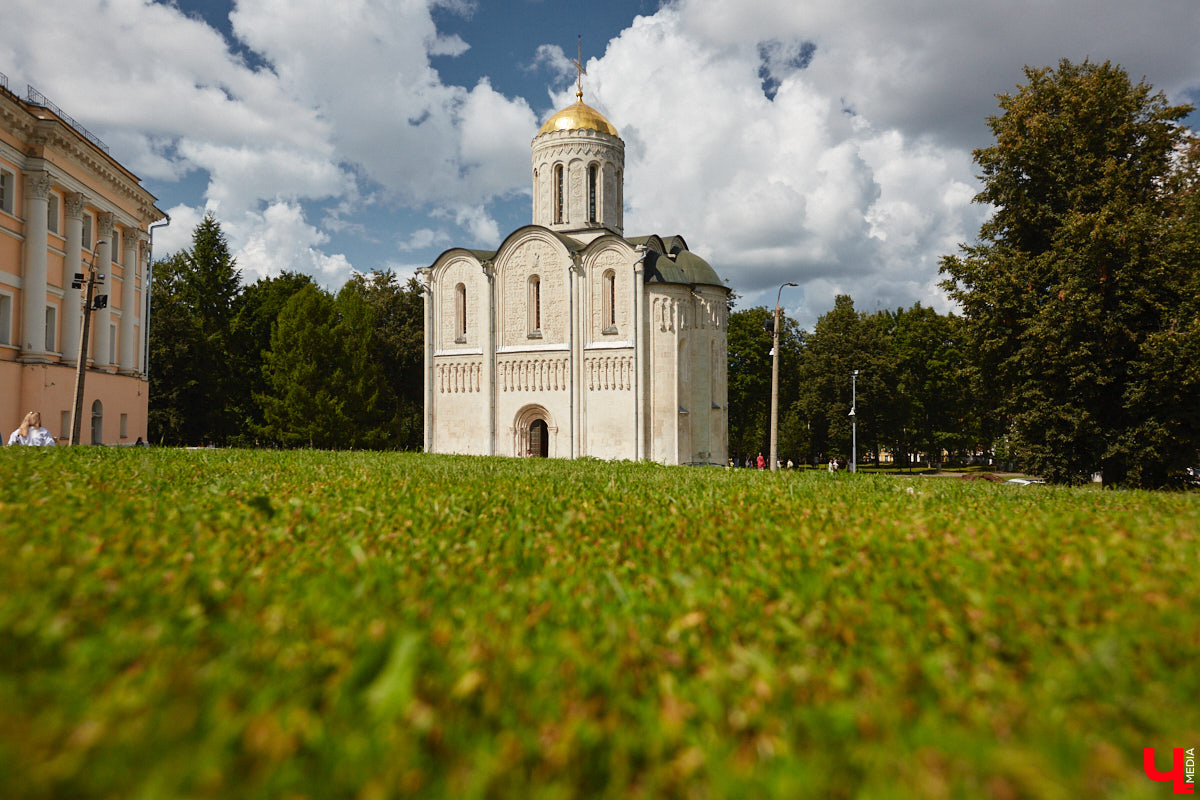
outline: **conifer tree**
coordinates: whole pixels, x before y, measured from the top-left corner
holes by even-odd
[[[150,343],[150,437],[171,444],[223,443],[235,429],[236,421],[228,411],[232,388],[238,379],[230,353],[233,306],[241,287],[240,276],[218,222],[210,213],[194,228],[191,248],[155,264],[153,271]]]

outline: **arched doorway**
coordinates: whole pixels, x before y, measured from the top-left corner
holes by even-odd
[[[512,432],[514,439],[514,448],[513,453],[519,457],[535,457],[546,458],[557,457],[557,427],[548,411],[542,405],[532,404],[521,409],[516,416]]]
[[[547,423],[541,419],[536,419],[531,423],[529,437],[530,444],[529,449],[529,456],[545,458],[549,456],[549,431]]]
[[[91,416],[91,444],[96,445],[103,444],[103,409],[101,401],[97,399],[92,405]]]

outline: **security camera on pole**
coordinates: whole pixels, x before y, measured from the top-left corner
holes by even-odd
[[[103,283],[106,275],[96,273],[95,262],[98,249],[106,241],[100,240],[95,243],[87,275],[75,272],[71,289],[84,289],[84,299],[82,305],[83,316],[76,378],[75,393],[72,414],[72,424],[69,444],[73,446],[79,444],[84,386],[88,354],[91,310],[107,307],[108,295],[92,295],[96,284]]]
[[[776,471],[778,467],[777,446],[779,353],[780,325],[780,298],[782,290],[785,286],[799,286],[793,282],[786,282],[779,287],[772,325],[773,337],[772,360],[772,385],[770,427],[770,471]]]

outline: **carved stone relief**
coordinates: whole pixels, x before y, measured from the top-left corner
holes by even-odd
[[[49,173],[43,171],[28,173],[25,186],[28,194],[32,199],[45,200],[49,198],[50,190],[53,182]]]
[[[458,363],[440,364],[435,367],[435,380],[439,393],[445,394],[458,393],[476,393],[481,391],[483,362],[475,361]]]

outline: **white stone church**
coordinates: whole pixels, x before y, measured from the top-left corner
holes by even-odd
[[[624,143],[611,123],[581,98],[549,119],[532,142],[533,223],[513,231],[494,252],[451,248],[420,273],[425,287],[425,397],[424,442],[426,452],[517,456],[651,460],[669,464],[725,464],[727,456],[727,288],[707,262],[691,253],[681,236],[623,236]]]

